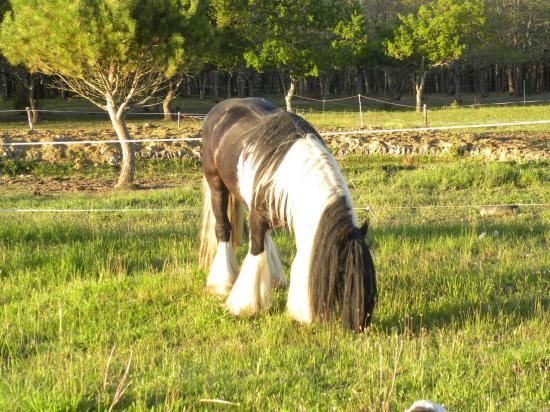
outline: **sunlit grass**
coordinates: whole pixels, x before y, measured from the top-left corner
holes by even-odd
[[[521,121],[550,120],[549,109],[550,102],[538,104],[470,107],[452,106],[444,106],[444,101],[434,96],[432,100],[428,99],[428,126],[468,125],[479,124],[505,123]],[[324,114],[321,103],[296,99],[295,106],[296,110],[320,130],[339,128],[349,130],[359,128],[361,124],[358,102],[353,99],[340,103],[326,104]],[[362,107],[363,111],[363,124],[366,129],[385,129],[416,128],[425,126],[422,113],[417,113],[414,108],[403,108],[386,106],[364,102]],[[111,128],[110,123],[106,114],[82,114],[40,113],[41,119],[35,127],[42,129],[60,130],[69,128],[75,130],[95,128]],[[170,129],[177,129],[177,121],[163,121],[159,109],[151,109],[158,114],[129,113],[127,120],[130,125],[149,123],[157,124]],[[42,107],[48,109],[59,110],[96,111],[100,110],[80,99],[71,99],[70,101],[50,100],[44,101]],[[173,103],[182,112],[191,112],[206,113],[216,103],[212,100],[180,99]],[[16,115],[0,113],[0,130],[13,131],[24,130],[28,127],[25,113]],[[484,129],[472,129],[456,130],[452,133],[465,133],[491,131],[506,132],[531,131],[549,131],[550,125],[534,125]],[[182,121],[188,126],[200,128],[200,122],[186,119]],[[275,103],[284,106],[281,96],[269,96]],[[509,96],[504,95],[497,98],[488,99],[488,101],[510,100]],[[0,109],[9,107],[6,102],[0,102]]]
[[[150,410],[217,409],[222,407],[207,400],[223,399],[240,405],[223,407],[248,410],[403,410],[415,400],[427,398],[444,404],[451,410],[544,410],[550,403],[550,299],[550,209],[522,207],[519,214],[482,219],[474,205],[528,201],[550,203],[550,170],[548,163],[489,163],[451,158],[417,158],[412,164],[399,158],[352,157],[339,160],[350,183],[355,204],[372,206],[370,238],[376,266],[380,293],[372,327],[366,333],[356,335],[343,331],[337,323],[307,327],[292,323],[284,313],[286,291],[276,292],[271,310],[252,319],[234,319],[225,313],[220,301],[203,293],[206,274],[196,265],[200,171],[190,163],[180,169],[173,163],[153,166],[147,173],[185,173],[180,187],[142,191],[33,195],[29,190],[0,188],[0,208],[170,208],[187,208],[186,212],[53,214],[0,214],[0,410],[106,410],[115,402],[115,409]],[[274,236],[287,274],[294,252],[293,239],[283,231]],[[427,205],[473,205],[465,209],[411,209],[407,206]],[[127,388],[117,401],[115,395],[118,386]],[[76,176],[85,172],[49,170]],[[109,178],[107,169],[99,178]],[[240,246],[240,258],[247,246]]]

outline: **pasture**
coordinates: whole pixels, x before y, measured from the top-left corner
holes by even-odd
[[[415,400],[426,398],[443,404],[450,410],[540,411],[550,407],[550,209],[524,206],[517,215],[481,217],[475,207],[412,209],[414,205],[473,205],[497,203],[550,203],[550,166],[549,162],[489,163],[457,157],[350,157],[338,159],[350,184],[356,206],[369,205],[373,211],[369,236],[377,271],[379,297],[372,326],[363,334],[346,333],[338,324],[299,326],[285,316],[286,291],[275,292],[273,308],[252,319],[233,318],[225,313],[220,300],[203,293],[206,275],[196,263],[201,177],[199,166],[193,162],[157,161],[139,162],[137,168],[141,180],[161,176],[169,183],[154,190],[36,193],[24,183],[49,176],[56,179],[112,181],[114,177],[108,167],[81,172],[60,166],[27,170],[23,183],[0,188],[0,208],[174,208],[183,210],[154,212],[0,214],[0,410],[250,410],[403,410]],[[274,237],[287,275],[294,250],[290,235],[280,232]],[[240,246],[238,255],[242,260],[247,245]]]
[[[482,101],[491,104],[516,101],[515,105],[478,106],[452,106],[448,100],[434,95],[427,96],[429,126],[441,126],[471,124],[484,124],[523,121],[550,120],[548,106],[549,95],[543,94],[530,96],[530,100],[542,102],[522,105],[520,101],[505,94],[497,94]],[[60,131],[71,128],[112,127],[106,114],[97,113],[99,109],[82,99],[73,98],[69,100],[41,100],[39,106],[40,110],[53,111],[40,113],[37,127]],[[353,97],[343,102],[327,103],[325,113],[322,112],[322,103],[315,101],[295,99],[295,109],[319,129],[335,129],[350,130],[360,127],[359,109],[357,99]],[[362,106],[364,123],[368,129],[387,128],[385,129],[423,127],[424,123],[422,113],[416,113],[414,108],[393,107],[362,99]],[[28,128],[26,113],[1,113],[12,108],[8,101],[0,101],[0,129],[5,131],[24,130]],[[214,99],[205,99],[177,98],[172,105],[174,112],[179,110],[183,113],[207,113],[215,104]],[[162,123],[164,127],[177,127],[176,122],[163,122],[160,108],[154,107],[149,110],[155,114],[138,110],[128,115],[128,123],[133,124],[157,122]],[[530,125],[495,129],[477,129],[477,131],[497,130],[508,131],[547,131],[547,125]],[[283,107],[284,99],[280,96],[268,96],[267,98]],[[474,95],[466,95],[465,103],[474,104]],[[400,102],[409,105],[414,103],[409,97]],[[460,130],[453,133],[463,133],[469,131]],[[63,113],[63,111],[74,111],[71,113]],[[201,125],[196,121],[197,128]]]

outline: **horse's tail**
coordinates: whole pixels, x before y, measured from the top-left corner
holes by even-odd
[[[210,267],[217,249],[218,243],[215,231],[215,217],[212,210],[210,188],[205,178],[203,176],[203,202],[200,235],[199,262],[200,267],[207,269]],[[231,241],[234,248],[241,242],[244,233],[245,215],[244,209],[238,200],[232,195],[229,196],[228,215],[231,226]]]

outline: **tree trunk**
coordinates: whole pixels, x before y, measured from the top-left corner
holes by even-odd
[[[363,90],[362,85],[362,80],[363,74],[358,67],[355,72],[355,91],[357,95],[362,94]]]
[[[243,75],[240,69],[237,73],[237,84],[238,96],[241,97],[245,97],[245,91]]]
[[[292,100],[296,88],[297,80],[295,79],[291,76],[290,80],[290,86],[288,90],[287,94],[285,98],[286,106],[288,112],[293,112],[292,105]]]
[[[218,70],[214,70],[213,73],[213,88],[212,95],[215,102],[219,101],[219,74]]]
[[[130,135],[124,119],[124,114],[118,115],[116,109],[112,103],[107,103],[107,108],[111,121],[121,145],[122,157],[122,162],[120,166],[120,173],[118,181],[115,187],[120,188],[128,187],[133,182],[135,169],[135,148],[133,143],[129,143]]]
[[[515,89],[514,82],[514,74],[512,66],[511,65],[506,67],[506,72],[508,83],[508,92],[510,96],[514,95],[516,91]]]
[[[175,96],[175,91],[173,85],[173,84],[170,80],[166,95],[163,101],[162,108],[163,106],[164,120],[167,121],[171,121],[172,119],[172,113],[170,105]]]
[[[227,76],[226,91],[226,96],[228,99],[231,98],[232,92],[232,73],[228,72],[226,78]]]
[[[452,69],[454,89],[454,97],[457,103],[461,103],[462,100],[461,95],[461,74],[462,70],[460,61],[455,61],[452,65]]]
[[[286,91],[286,85],[285,80],[284,73],[282,69],[279,69],[278,71],[279,83],[280,81],[281,94],[284,94]]]
[[[368,74],[364,76],[364,88],[366,95],[372,94],[371,93],[371,91],[369,78]]]
[[[323,99],[327,99],[329,97],[330,93],[330,89],[331,75],[327,73],[321,73],[319,77],[319,82],[321,94],[321,98]]]
[[[415,86],[416,98],[416,111],[418,112],[422,112],[423,96],[427,72],[423,72],[419,74],[418,74],[416,78]]]
[[[38,112],[36,107],[35,94],[35,80],[34,78],[31,74],[27,85],[29,102],[29,106],[31,113],[31,118],[33,123],[37,123],[38,121]]]
[[[205,73],[201,73],[203,74],[199,75],[199,99],[202,100],[205,98],[206,92],[207,80],[207,76]]]

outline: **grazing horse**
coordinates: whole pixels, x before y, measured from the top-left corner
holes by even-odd
[[[281,263],[270,234],[273,228],[287,227],[295,234],[296,254],[291,267],[287,309],[291,317],[303,323],[325,320],[338,315],[345,327],[357,331],[366,327],[370,321],[376,298],[376,288],[374,264],[365,240],[368,224],[358,227],[349,190],[335,160],[314,128],[299,116],[287,112],[262,98],[228,99],[214,107],[204,120],[202,136],[202,162],[205,184],[200,250],[199,254],[201,266],[210,268],[206,289],[218,295],[227,295],[226,308],[234,315],[252,314],[269,306],[272,287],[285,286]],[[249,209],[249,250],[239,270],[233,247],[243,229],[244,217],[241,204]]]

